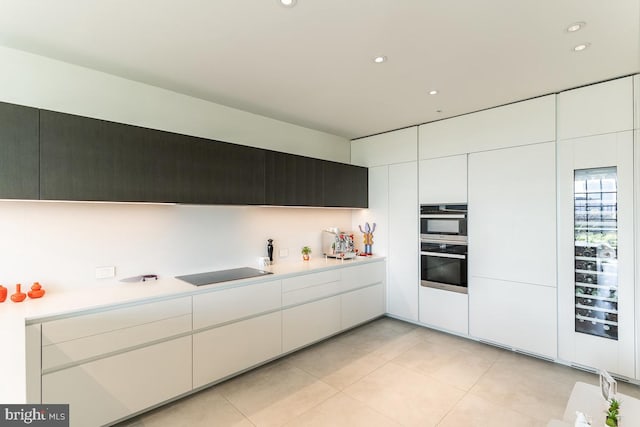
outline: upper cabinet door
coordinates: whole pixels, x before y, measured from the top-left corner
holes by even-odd
[[[467,203],[467,154],[419,161],[419,200],[420,204]]]
[[[121,124],[42,110],[40,119],[41,198],[55,200],[74,200],[168,202],[203,204],[264,204],[264,150],[180,135]]]
[[[364,167],[360,167],[347,164],[326,161],[322,161],[323,169],[323,205],[327,207],[343,207],[364,208],[368,207],[368,169]]]
[[[316,159],[284,153],[268,151],[266,155],[265,187],[266,195],[266,204],[281,206],[323,206],[323,162]]]
[[[555,95],[549,95],[456,117],[425,124],[419,127],[419,159],[427,159],[526,145],[555,140],[555,128],[556,104]]]
[[[351,163],[356,165],[370,167],[400,163],[417,160],[417,153],[418,127],[414,126],[407,128],[393,131],[355,140],[351,142]]]
[[[39,199],[39,162],[38,155],[39,149],[38,134],[39,130],[37,109],[4,103],[0,103],[0,199]]]
[[[633,77],[624,78],[588,86],[560,93],[558,97],[558,140],[630,130],[633,128]]]
[[[148,171],[154,168],[155,158],[152,145],[141,128],[48,111],[41,110],[40,120],[41,136],[40,160],[41,164],[41,199],[64,200],[131,201],[170,201],[154,199],[151,185],[156,183]]]

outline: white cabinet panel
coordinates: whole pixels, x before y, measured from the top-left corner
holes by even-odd
[[[41,324],[32,324],[25,327],[25,338],[26,358],[25,363],[26,367],[25,371],[26,377],[26,403],[35,404],[41,403],[41,374],[42,370],[41,349]],[[12,391],[17,398],[21,395],[20,390],[12,389]]]
[[[633,84],[632,77],[619,79],[575,89],[558,94],[558,140],[629,130],[633,129]]]
[[[469,286],[469,332],[471,336],[551,358],[557,358],[557,322],[556,289],[550,287],[472,277]]]
[[[219,324],[281,308],[281,280],[254,284],[196,295],[193,298],[193,328],[198,329]]]
[[[635,351],[635,304],[634,268],[636,263],[634,252],[634,156],[633,131],[626,131],[560,141],[558,145],[558,286],[559,358],[590,367],[607,369],[611,372],[629,377],[640,376],[635,370],[634,354],[640,357]],[[617,283],[618,339],[614,340],[586,335],[576,331],[575,300],[574,203],[574,170],[617,166]]]
[[[282,331],[283,352],[287,352],[319,340],[336,333],[340,331],[341,327],[341,322],[340,318],[341,312],[340,295],[294,307],[282,311]]]
[[[420,287],[420,322],[428,325],[433,326],[461,334],[468,335],[468,295],[466,294],[424,287]]]
[[[282,346],[281,335],[282,331],[281,316],[280,311],[270,314],[226,325],[199,333],[193,335],[193,384],[195,388],[206,385],[275,357],[281,353]]]
[[[387,286],[388,297],[387,302],[387,311],[392,315],[409,320],[418,321],[419,257],[419,209],[417,197],[417,161],[389,166],[389,251],[388,262],[389,278]]]
[[[346,329],[382,315],[385,311],[384,302],[384,286],[381,282],[380,284],[360,289],[341,295],[341,328]]]
[[[185,333],[190,333],[192,328],[192,316],[188,314],[180,316],[104,333],[55,344],[42,346],[42,367],[44,371],[87,359],[123,350],[140,345]]]
[[[331,270],[322,272],[307,274],[285,279],[282,282],[282,293],[290,292],[300,290],[305,288],[312,287],[338,281],[340,280],[340,271],[336,270]]]
[[[368,167],[392,164],[417,160],[417,132],[418,126],[402,129],[351,141],[351,164]]]
[[[457,117],[424,124],[419,127],[419,159],[428,159],[495,149],[524,145],[555,140],[555,94],[511,104]]]
[[[378,283],[385,282],[385,262],[374,262],[368,264],[345,268],[341,270],[342,291],[346,291]]]
[[[323,272],[308,274],[290,278],[283,280],[282,297],[282,302],[284,307],[298,304],[338,294],[342,289],[342,284],[340,278],[340,273],[337,269]]]
[[[556,286],[556,220],[555,143],[545,143],[527,146],[469,154],[469,211],[468,222],[469,244],[469,275],[548,286]]]
[[[419,161],[419,200],[420,204],[463,203],[467,203],[467,154],[424,160]]]
[[[42,403],[70,403],[71,426],[91,427],[103,425],[190,391],[192,387],[192,367],[191,336],[188,336],[143,348],[48,374],[42,376]]]
[[[167,300],[111,309],[88,314],[83,314],[73,317],[46,322],[42,324],[43,344],[52,344],[131,327],[187,314],[191,314],[191,297],[184,297]]]
[[[634,122],[634,129],[640,129],[640,74],[636,74],[633,78],[634,98],[634,109],[635,113]]]

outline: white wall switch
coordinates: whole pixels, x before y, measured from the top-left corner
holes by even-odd
[[[288,248],[284,248],[279,250],[279,257],[282,258],[288,257],[289,253],[289,252]]]
[[[102,279],[111,278],[115,277],[115,266],[105,266],[101,267],[96,267],[95,274],[96,279]]]

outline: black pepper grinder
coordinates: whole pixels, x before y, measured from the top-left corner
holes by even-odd
[[[273,264],[273,249],[274,251],[273,243],[273,239],[268,239],[267,249],[267,253],[269,258],[269,261],[270,265]]]

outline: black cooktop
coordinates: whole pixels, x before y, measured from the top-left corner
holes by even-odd
[[[224,270],[210,272],[180,276],[176,276],[176,278],[184,281],[196,286],[200,286],[205,285],[223,282],[249,278],[272,274],[271,272],[246,267]]]

